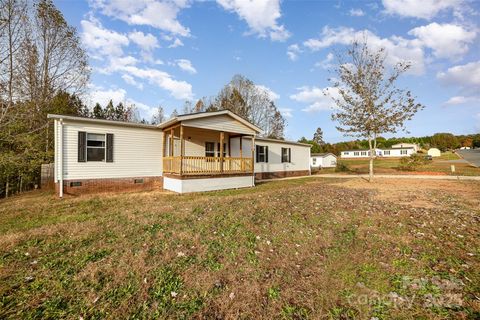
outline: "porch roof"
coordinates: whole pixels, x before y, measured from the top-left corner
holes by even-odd
[[[222,111],[202,112],[189,114],[179,115],[162,123],[157,126],[162,129],[170,127],[182,122],[194,120],[203,118],[216,117],[226,115],[239,122],[249,128],[253,131],[258,134],[263,131],[258,127],[246,120],[232,112],[228,110],[220,110]]]

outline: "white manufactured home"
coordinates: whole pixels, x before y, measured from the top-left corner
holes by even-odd
[[[336,167],[337,163],[337,156],[331,153],[313,153],[312,155],[311,153],[310,164],[311,168],[319,169],[320,168],[329,168]]]
[[[306,175],[310,175],[310,145],[280,140],[260,138],[261,129],[230,111],[224,111],[198,113],[178,116],[158,125],[152,125],[58,115],[47,115],[54,120],[55,134],[55,180],[57,191],[61,197],[64,193],[77,194],[89,192],[162,188],[180,193],[249,187],[254,186],[256,179]]]
[[[377,157],[395,158],[396,157],[409,157],[411,154],[416,153],[415,149],[412,147],[400,147],[402,148],[375,149],[375,153]],[[370,150],[348,150],[341,152],[341,158],[366,158],[370,157]]]

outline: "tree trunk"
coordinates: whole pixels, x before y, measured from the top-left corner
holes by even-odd
[[[9,194],[9,181],[7,177],[6,185],[5,198],[8,198]]]
[[[370,152],[369,158],[369,182],[373,182],[374,175],[373,168],[374,153],[375,151],[373,148],[372,144],[372,140],[370,136],[368,139]]]

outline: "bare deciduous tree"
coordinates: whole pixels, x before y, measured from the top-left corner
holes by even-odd
[[[158,106],[158,107],[153,116],[152,117],[151,124],[155,124],[156,125],[161,123],[165,121],[166,120],[164,110],[162,106]]]
[[[387,54],[384,48],[374,50],[368,46],[367,38],[362,42],[354,41],[344,54],[337,54],[338,63],[335,69],[336,78],[332,79],[332,83],[339,93],[339,97],[332,97],[337,107],[332,116],[332,120],[339,122],[337,129],[347,135],[366,138],[369,144],[369,180],[373,181],[373,163],[376,156],[377,137],[381,134],[388,133],[395,133],[400,130],[405,130],[405,122],[412,119],[416,112],[425,107],[416,102],[410,90],[399,89],[396,84],[399,77],[412,66],[407,62],[399,62],[387,71],[386,60]]]
[[[285,120],[265,89],[256,85],[250,80],[240,75],[235,75],[230,82],[222,89],[218,95],[214,106],[207,108],[207,110],[217,110],[226,109],[231,111],[248,120],[259,127],[264,131],[264,136],[276,138],[282,138],[284,133],[285,124]]]
[[[18,54],[25,34],[24,29],[25,24],[27,7],[26,2],[19,0],[0,0],[0,129],[7,119],[7,114],[12,111],[15,99],[16,90],[14,86],[18,75],[18,68],[16,68]],[[16,118],[10,115],[9,121],[12,121]]]

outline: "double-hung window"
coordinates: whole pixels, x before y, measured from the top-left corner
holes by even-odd
[[[400,150],[400,154],[403,155],[407,155],[407,150]]]
[[[390,151],[389,150],[385,150],[384,153],[384,155],[390,155]]]
[[[256,145],[256,161],[257,163],[262,162],[268,162],[268,148],[269,147],[265,146]]]
[[[87,161],[105,161],[106,153],[106,138],[105,134],[87,133]]]
[[[354,152],[354,156],[359,156],[359,152]]]
[[[362,151],[361,154],[363,156],[367,155],[367,152],[366,151]]]
[[[213,142],[205,142],[205,157],[215,157],[215,143]]]
[[[291,162],[291,148],[281,148],[281,157],[282,163],[289,162],[287,163]]]

